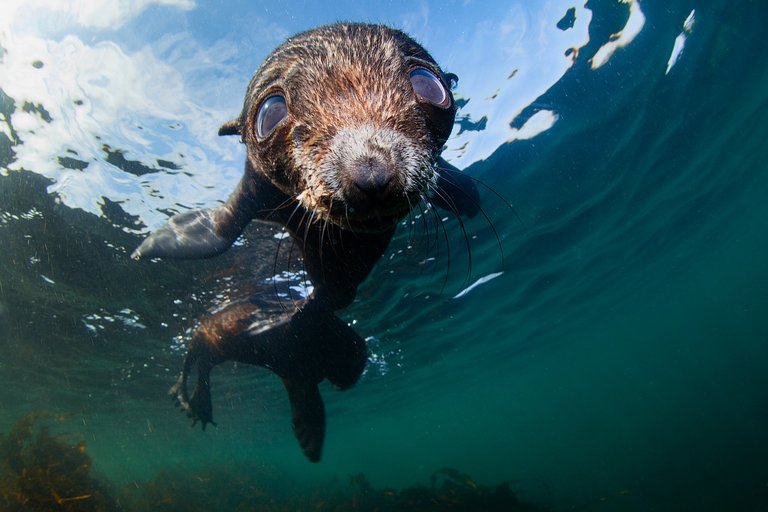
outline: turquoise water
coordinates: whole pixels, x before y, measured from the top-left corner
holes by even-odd
[[[531,48],[547,34],[550,42],[577,32],[578,58],[562,70],[539,56],[513,77],[490,85],[505,99],[525,89],[515,79],[545,80],[531,69],[554,68],[550,84],[519,94],[527,101],[496,111],[467,70],[459,74],[472,123],[488,114],[488,128],[455,133],[445,155],[489,187],[481,189],[486,217],[467,222],[468,244],[455,219],[448,219],[449,247],[427,222],[404,227],[344,317],[369,341],[372,356],[362,382],[345,393],[324,386],[329,428],[321,464],[307,464],[291,434],[288,405],[278,381],[265,370],[227,364],[214,371],[215,430],[192,430],[164,394],[177,375],[185,334],[227,288],[226,275],[252,279],[253,244],[206,262],[133,262],[127,255],[166,213],[227,196],[243,156],[191,146],[185,129],[163,128],[164,119],[138,111],[97,132],[98,111],[81,118],[77,109],[23,99],[13,81],[35,85],[22,74],[2,78],[4,130],[0,137],[0,400],[0,432],[5,432],[28,411],[49,411],[54,429],[84,440],[97,472],[118,487],[151,480],[159,470],[200,472],[207,467],[243,468],[265,476],[267,492],[308,488],[363,473],[374,486],[426,485],[433,470],[450,466],[489,486],[509,480],[522,499],[560,510],[768,510],[768,372],[768,201],[768,122],[768,71],[763,23],[768,11],[762,2],[638,2],[644,21],[635,37],[594,70],[595,53],[626,25],[630,4],[591,1],[578,9],[572,33],[555,27],[567,8],[477,7],[473,15],[507,14],[529,28],[517,31],[518,48]],[[451,34],[396,14],[348,12],[349,16],[385,21],[414,30],[440,60],[466,70],[488,66],[443,43],[449,34],[469,49],[479,44],[459,6],[440,14],[434,4],[430,14],[453,20]],[[251,35],[246,44],[266,50],[258,57],[226,54],[232,79],[243,89],[250,71],[277,40]],[[282,12],[271,21],[294,30],[348,16],[308,12],[290,23]],[[528,138],[509,139],[539,111],[555,113],[554,124]],[[3,34],[1,67],[15,70],[15,37],[10,26]],[[135,57],[143,31],[124,41],[123,52]],[[203,62],[191,68],[203,79],[222,64]],[[83,107],[97,107],[99,98],[83,84]],[[69,113],[84,133],[55,127]],[[678,60],[669,60],[678,35],[687,35]],[[169,58],[177,49],[166,39],[156,54]],[[209,100],[224,110],[230,100],[223,91]],[[159,141],[142,141],[137,119],[147,134],[160,133]],[[184,173],[196,165],[207,171],[186,181]],[[44,70],[57,65],[37,46]],[[219,161],[227,170],[214,179],[208,169]],[[253,233],[263,244],[276,244],[271,233]],[[547,33],[533,29],[539,19],[550,20]],[[455,297],[480,278],[500,274]],[[193,28],[199,21],[193,11],[184,14]],[[64,139],[60,147],[35,134]],[[693,10],[695,22],[683,29]]]

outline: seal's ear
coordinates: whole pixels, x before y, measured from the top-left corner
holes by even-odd
[[[218,134],[219,136],[232,135],[241,135],[241,131],[240,123],[239,119],[235,119],[227,122],[222,125],[219,129]]]

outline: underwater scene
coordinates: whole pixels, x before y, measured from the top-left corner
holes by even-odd
[[[9,0],[0,7],[0,511],[768,511],[768,210],[768,3],[760,0],[417,1],[355,2],[152,0]],[[390,101],[404,90],[425,116],[402,130],[432,130],[456,109],[450,137],[429,138],[443,158],[425,167],[441,179],[462,177],[457,204],[436,188],[416,196],[398,218],[348,301],[310,313],[333,281],[355,280],[359,269],[339,263],[330,277],[315,268],[310,238],[274,222],[244,221],[210,257],[179,259],[135,250],[154,232],[183,244],[216,238],[204,223],[164,229],[171,215],[221,211],[259,148],[307,115],[307,123],[345,123],[351,114],[339,111],[331,121],[294,110],[292,95],[309,95],[309,113],[340,87],[341,51],[314,65],[329,70],[327,77],[271,95],[255,119],[238,117],[253,73],[278,46],[300,32],[341,21],[382,24],[404,31],[430,53],[407,76],[356,69],[357,87]],[[340,233],[317,202],[300,221],[317,228],[320,244]],[[194,339],[228,357],[192,361]],[[306,130],[295,129],[284,139],[300,154]],[[367,250],[379,234],[340,239]],[[304,369],[321,372],[307,387],[295,386]],[[235,332],[222,322],[247,306]],[[361,52],[371,62],[389,53],[383,47]],[[306,69],[312,56],[297,51],[297,69]],[[176,385],[183,367],[191,395]],[[360,214],[347,207],[340,224]],[[198,389],[210,385],[209,403]],[[354,142],[331,149],[350,152]]]

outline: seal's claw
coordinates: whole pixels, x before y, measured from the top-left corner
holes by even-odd
[[[210,358],[199,348],[194,339],[184,359],[182,372],[177,381],[169,390],[169,394],[174,402],[192,421],[192,427],[200,422],[204,431],[208,423],[215,425],[212,416],[212,408],[209,381],[212,364]],[[190,397],[187,392],[187,380],[195,367],[197,371],[197,383]]]
[[[169,394],[176,407],[180,407],[182,411],[188,411],[190,406],[186,397],[186,391],[184,387],[184,379],[180,378],[178,382],[173,386],[169,389]]]
[[[192,418],[196,421],[200,421],[204,431],[208,423],[214,424],[212,416],[212,406],[209,386],[198,381],[198,384],[189,400],[189,405],[188,410]]]

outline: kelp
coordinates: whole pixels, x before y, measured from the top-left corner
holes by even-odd
[[[398,490],[387,488],[378,490],[372,487],[365,476],[361,474],[351,478],[349,487],[350,499],[346,507],[327,509],[337,511],[417,512],[452,512],[469,511],[496,512],[533,512],[546,510],[535,505],[520,501],[508,481],[494,486],[478,484],[468,475],[452,468],[443,468],[434,472],[430,479],[430,486],[415,486]]]
[[[0,435],[0,510],[9,512],[64,511],[80,511],[89,512],[117,510],[116,502],[112,499],[101,482],[90,475],[92,460],[86,453],[86,447],[83,441],[71,443],[63,436],[52,435],[47,426],[39,424],[46,415],[38,413],[29,413],[13,426],[7,435]]]
[[[435,472],[430,479],[431,486],[416,486],[400,489],[373,487],[365,475],[360,474],[350,477],[347,485],[335,485],[309,491],[305,490],[275,489],[275,476],[244,469],[237,470],[230,466],[217,466],[201,473],[182,470],[173,472],[163,471],[154,480],[142,483],[138,482],[126,488],[127,493],[121,496],[121,503],[131,511],[148,510],[163,512],[194,512],[210,510],[277,512],[309,511],[322,512],[537,512],[545,509],[518,499],[509,482],[491,486],[476,483],[471,477],[454,469],[444,468]]]
[[[432,474],[428,485],[419,485],[400,489],[374,487],[364,474],[353,475],[345,482],[336,482],[321,488],[294,488],[272,469],[211,463],[200,469],[180,468],[161,470],[152,480],[132,482],[114,493],[110,483],[91,474],[92,460],[83,441],[71,442],[71,436],[51,434],[44,414],[30,413],[14,425],[6,435],[0,434],[0,509],[4,512],[22,512],[52,511],[201,512],[215,510],[238,512],[252,511],[273,512],[311,511],[318,512],[534,512],[546,510],[520,500],[509,482],[490,486],[477,483],[468,475],[451,468],[442,468]]]

